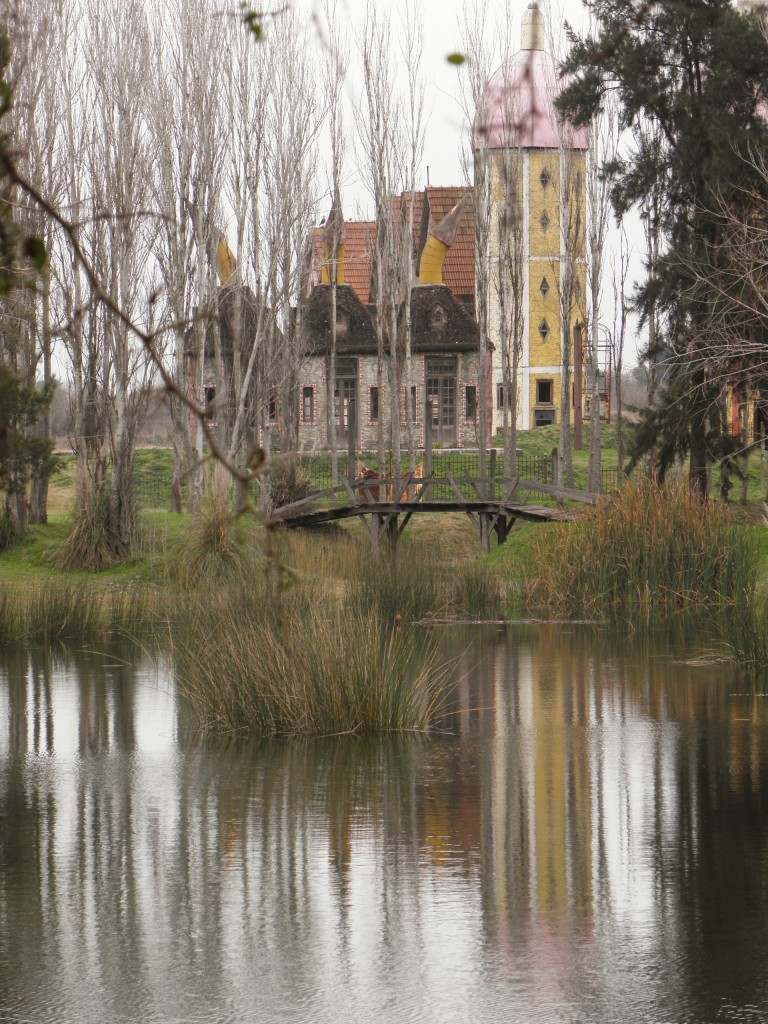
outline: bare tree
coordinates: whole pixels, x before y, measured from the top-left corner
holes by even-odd
[[[194,427],[195,420],[178,396],[190,390],[201,407],[204,403],[205,352],[208,310],[215,309],[217,272],[214,256],[218,240],[223,171],[225,117],[222,110],[223,24],[214,0],[170,0],[171,9],[153,19],[152,68],[154,87],[148,101],[148,116],[157,166],[155,203],[162,218],[163,227],[154,250],[163,279],[167,326],[175,335],[174,374],[176,389],[168,393],[173,423],[175,508],[180,508],[182,483],[188,477],[190,508],[198,508],[202,496],[204,432]],[[220,372],[220,339],[216,339],[217,363]]]
[[[331,453],[332,485],[337,487],[339,482],[338,465],[337,428],[334,399],[336,384],[338,272],[339,268],[339,246],[343,242],[341,221],[342,211],[341,191],[346,145],[346,135],[344,117],[344,92],[349,56],[339,30],[338,6],[336,1],[325,0],[323,11],[327,28],[326,57],[324,72],[325,91],[328,101],[328,130],[331,152],[330,179],[330,193],[333,201],[331,258],[330,265],[331,303],[331,341],[326,378],[326,408],[328,439]]]
[[[520,97],[525,94],[519,68],[514,71],[518,81],[509,83],[503,92],[504,145],[495,161],[491,188],[504,198],[497,205],[496,223],[492,225],[493,234],[492,249],[495,266],[494,280],[500,317],[499,331],[502,383],[502,425],[504,456],[504,476],[509,479],[517,474],[517,434],[520,392],[519,369],[523,354],[524,331],[527,320],[525,299],[527,270],[526,261],[525,219],[523,205],[525,193],[525,167],[522,143],[525,126],[528,122],[531,112],[521,108]],[[508,3],[501,24],[497,26],[497,36],[503,40],[504,68],[511,54],[509,30],[511,15]]]
[[[629,269],[629,246],[626,232],[622,226],[619,235],[619,244],[618,261],[614,263],[612,283],[614,306],[613,326],[611,338],[611,356],[616,398],[617,452],[617,468],[619,476],[623,473],[624,453],[623,414],[623,361],[627,324],[628,307],[627,288],[627,281]]]
[[[494,57],[494,48],[489,37],[493,29],[486,15],[485,5],[474,0],[464,6],[459,26],[466,66],[460,72],[462,114],[465,122],[464,138],[471,141],[469,148],[465,144],[461,152],[466,184],[474,184],[475,284],[476,317],[479,329],[478,371],[478,420],[477,429],[479,476],[486,476],[488,438],[492,428],[492,408],[491,379],[488,355],[490,342],[490,308],[492,281],[492,237],[493,227],[492,158],[486,140],[479,134],[477,126],[482,124],[483,99]]]
[[[611,200],[610,166],[617,157],[620,133],[618,104],[615,96],[609,94],[602,109],[592,118],[586,164],[587,220],[588,358],[590,391],[590,437],[588,489],[596,494],[601,489],[601,426],[599,338],[603,283],[605,272],[605,250],[612,207]]]
[[[375,9],[369,9],[360,42],[364,87],[364,104],[358,115],[358,135],[366,170],[366,181],[374,203],[377,224],[375,241],[374,288],[376,306],[377,378],[380,400],[384,397],[384,374],[386,368],[390,413],[390,445],[394,458],[393,472],[398,477],[401,472],[400,415],[399,405],[401,377],[398,356],[398,323],[400,306],[404,297],[403,248],[412,244],[406,229],[407,220],[402,204],[394,199],[400,190],[405,148],[402,132],[402,108],[395,89],[390,51],[390,22],[388,16],[379,14]],[[381,473],[387,472],[384,418],[380,416],[378,430],[378,453]]]
[[[141,0],[89,0],[89,44],[86,56],[91,75],[94,101],[87,160],[93,212],[91,231],[101,276],[117,304],[133,322],[148,324],[152,284],[147,268],[157,221],[149,212],[154,164],[150,140],[144,116],[152,84],[147,63],[142,58],[149,49],[149,29]],[[103,332],[103,387],[109,396],[110,460],[109,499],[109,544],[113,557],[125,557],[131,552],[136,527],[136,512],[131,481],[137,430],[146,411],[152,365],[148,355],[126,326],[109,309],[101,309],[99,329]]]
[[[49,87],[55,79],[55,63],[50,40],[61,36],[61,13],[54,0],[43,0],[33,8],[27,3],[18,4],[9,80],[14,99],[10,114],[10,130],[17,143],[16,159],[20,170],[56,201],[61,176],[56,159],[56,135],[60,120],[60,98],[57,89]],[[26,384],[33,385],[37,379],[50,388],[53,380],[52,368],[53,336],[49,268],[45,265],[34,288],[16,288],[3,302],[3,357],[11,362],[18,377]],[[14,488],[14,511],[20,530],[24,531],[26,522],[45,522],[47,518],[48,475],[44,473],[30,480],[29,500],[26,480],[16,480]],[[25,236],[41,238],[49,254],[53,246],[53,227],[26,193],[16,190],[14,219]],[[51,438],[50,407],[32,430],[46,442]]]

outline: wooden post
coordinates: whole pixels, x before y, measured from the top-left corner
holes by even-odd
[[[578,324],[573,328],[574,353],[574,450],[581,450],[583,446],[583,395],[582,391],[583,355],[582,326]]]
[[[479,512],[480,528],[481,548],[481,552],[484,556],[490,553],[490,517],[488,512]]]
[[[432,429],[432,421],[433,409],[432,402],[428,400],[425,407],[424,436],[424,454],[423,477],[427,479],[431,478],[433,470],[433,452]],[[425,484],[424,498],[428,499],[430,495],[431,484]]]
[[[380,539],[382,531],[382,518],[380,513],[373,513],[372,518],[372,525],[370,533],[373,552],[374,556],[378,556],[380,551]]]
[[[396,552],[397,542],[399,538],[398,521],[399,517],[396,515],[390,517],[386,528],[389,544],[390,551],[393,556]]]
[[[496,500],[496,479],[497,457],[497,450],[493,447],[490,451],[489,478],[489,484],[487,494],[488,500]]]
[[[348,479],[351,484],[356,479],[356,418],[355,399],[350,399],[348,403],[347,410],[348,446]]]

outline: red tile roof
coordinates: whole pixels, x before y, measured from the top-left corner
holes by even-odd
[[[447,252],[444,264],[444,282],[459,300],[474,299],[475,238],[474,231],[474,200],[472,188],[456,186],[444,187],[430,186],[414,195],[414,253],[418,253],[422,232],[425,192],[428,198],[431,226],[437,226],[460,201],[466,192],[470,192],[470,198],[463,211],[455,243]],[[376,222],[346,221],[345,278],[364,304],[371,302],[371,280],[375,242]],[[320,283],[323,245],[322,240],[322,228],[315,228],[313,240],[314,259],[311,285]],[[395,203],[404,202],[407,211],[408,195],[394,198]]]
[[[350,285],[364,304],[369,304],[374,250],[374,243],[376,226],[374,222],[345,221],[346,234],[345,251],[345,282]],[[321,282],[321,270],[323,250],[323,227],[317,227],[313,233],[313,246],[314,256],[312,276],[312,286]]]

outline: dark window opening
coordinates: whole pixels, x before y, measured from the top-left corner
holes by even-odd
[[[214,410],[214,406],[216,395],[216,391],[215,386],[210,384],[204,386],[204,396],[205,410],[207,415],[212,415]]]
[[[302,389],[302,419],[304,423],[310,424],[314,422],[314,388],[311,386],[307,386]]]
[[[545,190],[549,184],[551,180],[551,176],[549,170],[545,167],[542,171],[540,175],[540,182]]]
[[[417,418],[417,390],[416,386],[411,386],[411,418],[412,422],[415,422]],[[406,396],[407,392],[404,387],[403,394],[403,419],[407,420]]]
[[[475,385],[467,385],[465,388],[465,421],[475,423],[477,416],[477,389]]]
[[[497,385],[497,405],[499,409],[507,408],[511,408],[511,388],[502,383]]]
[[[550,223],[550,219],[548,214],[545,209],[542,213],[540,219],[540,223],[542,230],[546,232],[548,228]]]
[[[551,425],[556,422],[554,409],[536,409],[534,412],[534,426],[537,427]]]
[[[545,276],[543,278],[540,286],[540,290],[545,299],[550,290],[550,286]]]
[[[546,342],[551,332],[548,324],[545,318],[541,323],[539,327],[539,332],[541,336],[542,340]]]
[[[371,423],[377,423],[379,419],[379,390],[378,386],[371,386],[369,393],[369,415]]]
[[[553,405],[553,380],[536,380],[536,405]]]
[[[277,396],[275,392],[271,392],[269,398],[268,416],[270,424],[277,421]]]

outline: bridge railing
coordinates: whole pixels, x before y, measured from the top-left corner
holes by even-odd
[[[357,506],[374,511],[378,509],[388,514],[401,510],[405,512],[415,504],[435,506],[448,505],[456,509],[488,511],[488,505],[525,506],[533,493],[543,493],[547,499],[558,502],[571,501],[593,504],[599,496],[586,492],[523,479],[518,476],[511,478],[496,477],[476,478],[431,475],[421,476],[408,472],[400,477],[363,476],[351,481],[345,479],[337,486],[318,491],[274,509],[269,519],[274,523],[318,510],[323,507]]]

